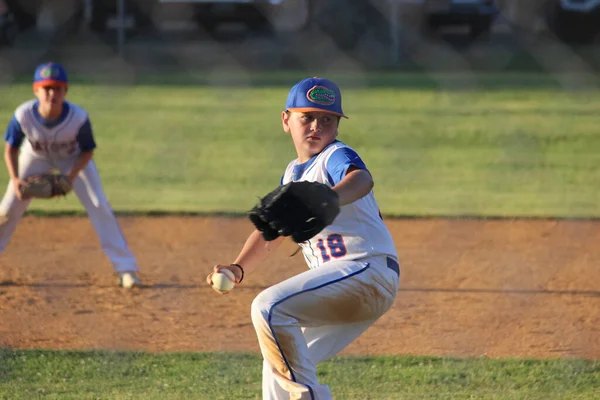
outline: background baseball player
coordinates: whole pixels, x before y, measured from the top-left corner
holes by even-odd
[[[26,185],[25,178],[55,169],[68,176],[74,191],[85,208],[101,242],[103,248],[119,277],[119,285],[128,288],[141,283],[137,275],[138,268],[134,254],[130,250],[104,193],[99,175],[92,157],[96,146],[88,113],[82,107],[64,100],[67,92],[68,81],[66,71],[61,65],[50,62],[39,66],[34,73],[33,91],[37,100],[32,100],[24,103],[17,108],[9,124],[5,134],[5,161],[10,178],[8,187],[0,205],[0,253],[5,249],[14,230],[30,203],[31,198],[24,198],[21,189],[22,185]]]
[[[295,181],[319,182],[333,188],[339,199],[340,211],[332,224],[310,239],[300,243],[309,270],[273,286],[260,293],[252,303],[251,314],[263,357],[263,399],[332,399],[328,386],[319,384],[316,372],[317,364],[337,354],[362,333],[390,308],[396,296],[399,283],[399,267],[394,242],[380,215],[372,190],[373,180],[364,163],[355,151],[337,139],[340,118],[344,117],[340,89],[328,79],[310,78],[299,82],[290,91],[284,111],[281,116],[284,131],[290,134],[298,155],[287,167],[281,181],[282,185]],[[211,285],[213,273],[227,268],[234,273],[239,284],[246,273],[261,263],[283,240],[282,236],[270,241],[265,240],[272,232],[268,226],[263,231],[256,229],[250,236],[232,265],[216,265],[206,281]]]

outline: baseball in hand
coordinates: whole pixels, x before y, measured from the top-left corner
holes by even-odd
[[[212,280],[214,288],[221,292],[225,292],[229,291],[235,287],[235,277],[234,273],[226,269],[224,269],[219,272],[212,273]]]

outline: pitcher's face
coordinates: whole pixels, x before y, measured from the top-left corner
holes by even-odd
[[[290,133],[296,149],[300,162],[305,162],[315,155],[321,152],[324,148],[335,140],[338,134],[338,127],[340,118],[337,115],[324,112],[313,111],[309,112],[294,112],[284,111],[282,114],[282,122],[285,133]]]

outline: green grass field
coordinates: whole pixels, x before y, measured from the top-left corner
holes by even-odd
[[[108,352],[8,351],[0,351],[0,399],[31,399],[35,398],[62,399],[198,399],[208,400],[260,399],[261,363],[259,356],[246,354],[156,354]],[[597,399],[597,389],[600,385],[600,362],[579,360],[524,360],[460,359],[406,356],[402,357],[339,357],[322,364],[318,370],[319,379],[330,386],[336,398],[357,400],[428,399]]]
[[[400,216],[531,216],[600,217],[600,133],[598,126],[600,90],[564,91],[551,77],[534,75],[448,76],[437,81],[417,75],[374,74],[362,77],[359,84],[343,74],[338,78],[345,89],[344,108],[351,119],[342,121],[340,138],[358,150],[375,177],[377,198],[384,214]],[[150,78],[135,86],[106,86],[82,83],[72,85],[69,99],[86,107],[90,111],[99,147],[96,157],[105,188],[116,211],[217,212],[240,213],[251,207],[257,198],[276,186],[286,165],[295,155],[291,140],[282,132],[279,117],[290,84],[300,77],[287,73],[271,77],[260,75],[249,85],[226,84],[156,85],[158,78]],[[0,125],[6,125],[16,105],[30,97],[30,85],[20,84],[2,88],[0,100]],[[81,211],[76,198],[65,200],[33,203],[31,211]]]
[[[342,122],[340,139],[357,149],[375,177],[377,197],[384,215],[418,216],[513,216],[600,217],[600,132],[599,126],[600,90],[565,92],[552,77],[538,75],[445,76],[441,82],[418,75],[375,74],[361,77],[339,76],[345,94],[344,109],[351,119]],[[285,167],[295,155],[290,139],[282,132],[279,117],[289,86],[301,77],[291,74],[264,75],[242,82],[222,82],[214,87],[199,79],[188,85],[150,77],[134,86],[106,86],[84,80],[71,86],[70,99],[90,110],[99,148],[95,157],[109,198],[117,212],[145,212],[240,213],[250,208],[259,197],[276,186]],[[0,399],[255,399],[260,398],[260,358],[256,355],[228,354],[160,354],[0,350]],[[320,378],[331,386],[338,399],[597,399],[600,385],[600,363],[587,360],[522,360],[450,359],[419,357],[344,358],[337,358],[320,366]],[[8,122],[15,107],[30,96],[30,85],[25,83],[0,88],[0,126]],[[75,197],[62,200],[32,203],[31,211],[39,214],[83,212]]]

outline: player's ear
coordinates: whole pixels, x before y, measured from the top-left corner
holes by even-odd
[[[281,116],[283,129],[285,133],[290,133],[289,121],[291,114],[289,111],[286,110],[282,112]]]

